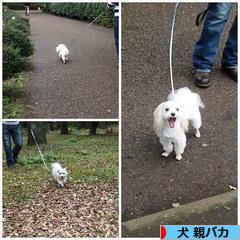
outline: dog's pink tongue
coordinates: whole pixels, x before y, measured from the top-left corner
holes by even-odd
[[[175,120],[172,118],[171,118],[167,121],[169,122],[169,126],[170,128],[174,128],[175,124]]]

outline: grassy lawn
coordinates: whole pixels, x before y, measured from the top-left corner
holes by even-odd
[[[71,129],[70,135],[60,135],[58,130],[57,132],[47,134],[48,145],[41,145],[41,148],[50,168],[50,162],[54,161],[58,161],[69,171],[69,184],[96,184],[99,182],[109,183],[111,185],[117,182],[118,176],[118,135],[117,133],[110,135],[104,134],[104,130],[100,130],[96,136],[88,136],[88,130],[82,130],[80,131]],[[43,184],[47,181],[51,181],[51,175],[43,165],[36,146],[30,147],[26,145],[26,137],[23,138],[25,143],[19,157],[19,165],[13,170],[8,170],[4,160],[4,172],[3,185],[4,207],[8,207],[9,205],[29,202],[36,197],[36,195]]]

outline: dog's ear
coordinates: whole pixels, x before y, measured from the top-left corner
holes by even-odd
[[[153,129],[156,134],[163,128],[163,121],[162,114],[162,110],[164,106],[164,103],[161,104],[155,109],[154,114],[154,120]]]

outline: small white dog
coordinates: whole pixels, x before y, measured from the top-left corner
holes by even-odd
[[[68,59],[69,51],[65,44],[60,44],[56,47],[56,51],[59,55],[60,60],[61,59],[64,64],[67,63],[65,62],[69,60]]]
[[[67,168],[62,168],[62,166],[58,163],[53,163],[51,164],[52,170],[52,174],[55,181],[62,187],[64,187],[65,182],[66,183],[68,175],[68,173],[66,169]]]
[[[172,92],[168,96],[168,101],[161,104],[155,109],[154,114],[154,125],[153,127],[156,134],[159,138],[164,150],[161,156],[167,157],[174,149],[176,154],[176,160],[182,160],[182,155],[186,146],[186,137],[185,133],[188,129],[189,121],[195,130],[195,136],[199,138],[200,136],[200,132],[199,130],[202,124],[200,111],[200,107],[204,109],[204,104],[203,104],[199,95],[195,93],[191,92],[189,88],[185,87],[177,90],[174,95]]]

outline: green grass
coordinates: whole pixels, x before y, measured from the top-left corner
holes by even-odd
[[[45,156],[46,161],[49,166],[51,162],[56,160],[60,162],[63,166],[67,168],[70,177],[69,184],[96,184],[100,182],[107,183],[116,182],[118,178],[118,134],[107,135],[103,134],[104,130],[100,130],[96,136],[88,136],[86,130],[71,130],[71,134],[67,135],[61,135],[57,132],[47,134],[48,144],[40,146]],[[24,146],[19,157],[19,162],[20,162],[14,170],[8,170],[6,166],[6,162],[4,159],[4,170],[3,187],[4,205],[24,203],[31,201],[41,189],[42,185],[51,180],[51,176],[43,164],[39,156],[36,146],[31,147],[24,145]],[[26,139],[24,136],[24,141],[26,144]]]
[[[20,117],[23,111],[22,98],[22,96],[24,92],[24,82],[27,77],[27,73],[26,72],[22,72],[15,75],[15,76],[10,79],[6,81],[3,81],[3,118],[16,118]]]

